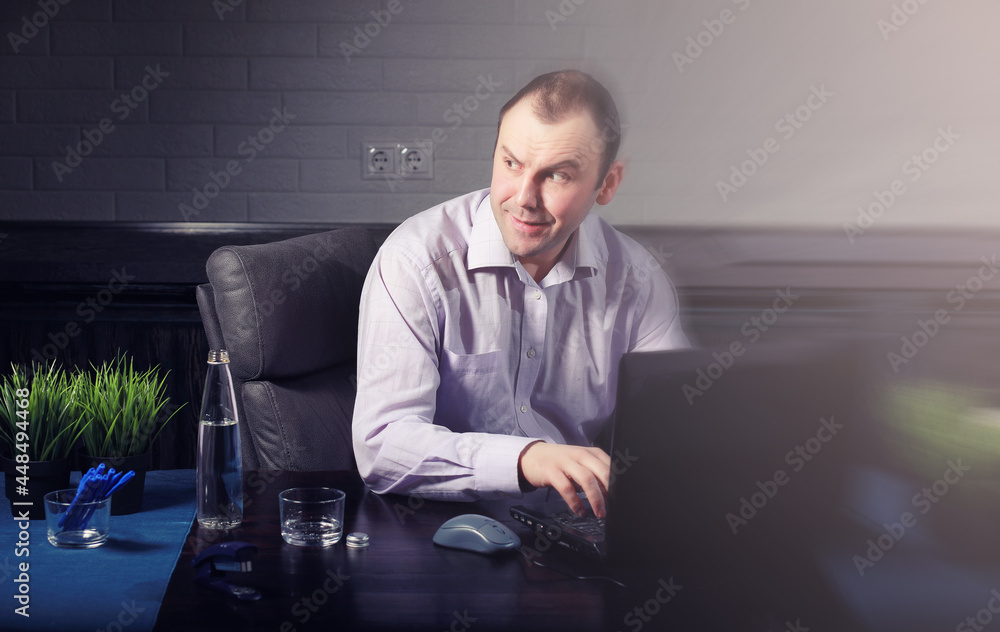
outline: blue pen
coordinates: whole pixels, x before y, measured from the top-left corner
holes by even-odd
[[[91,484],[91,479],[85,476],[81,481],[80,488],[67,509],[60,519],[59,526],[63,526],[69,519],[69,524],[72,524],[74,516],[74,510],[79,502],[85,502],[85,496]]]
[[[93,481],[93,485],[87,492],[87,497],[83,500],[89,505],[78,518],[75,525],[77,529],[85,529],[89,521],[95,510],[94,506],[90,504],[101,500],[103,491],[107,483],[108,474],[102,474]]]
[[[112,482],[115,472],[114,468],[110,468],[103,478],[101,487],[97,491],[97,493],[94,499],[96,501],[103,499],[113,483]]]
[[[85,529],[95,509],[91,506],[84,510],[80,510],[79,503],[89,503],[98,502],[109,497],[136,476],[134,471],[116,472],[114,468],[109,468],[106,473],[104,464],[100,464],[97,468],[90,468],[81,478],[76,494],[69,507],[60,519],[59,526],[64,526],[68,530]]]
[[[89,479],[95,473],[95,469],[92,467],[82,476],[77,489],[77,497],[82,491],[86,483]]]
[[[90,479],[88,487],[84,490],[84,494],[80,498],[80,502],[89,503],[95,502],[100,500],[107,483],[108,478],[113,469],[104,473],[105,465],[100,463],[95,472],[95,475]],[[89,507],[81,512],[77,512],[75,528],[84,529],[94,511],[94,507]]]
[[[120,472],[115,473],[113,477],[109,480],[109,490],[113,488],[123,476],[125,472],[118,471]],[[110,494],[110,491],[107,493]]]
[[[86,478],[81,481],[83,489],[76,494],[70,505],[59,521],[59,526],[66,524],[68,529],[72,526],[78,516],[74,510],[77,508],[79,502],[86,502],[94,486],[95,482],[93,478]]]
[[[90,502],[99,502],[108,498],[120,488],[135,476],[135,471],[130,471],[124,475],[120,472],[116,474],[113,468],[102,478],[100,487],[95,490],[94,497],[90,499]],[[96,508],[91,505],[87,510],[81,522],[81,528],[85,528]]]
[[[109,497],[124,485],[130,481],[135,476],[135,472],[130,470],[128,473],[124,474],[120,480],[112,487],[105,497]]]

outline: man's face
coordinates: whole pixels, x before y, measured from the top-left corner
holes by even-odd
[[[568,239],[584,220],[595,202],[606,204],[613,196],[621,177],[621,163],[616,162],[607,178],[599,172],[604,144],[599,131],[590,114],[582,111],[554,124],[544,124],[532,113],[533,98],[529,97],[512,107],[501,122],[494,159],[491,189],[491,206],[506,246],[534,277],[537,270],[543,277],[557,260]],[[598,187],[598,178],[603,178],[602,186]]]

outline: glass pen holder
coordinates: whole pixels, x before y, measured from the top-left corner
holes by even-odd
[[[110,531],[110,514],[111,500],[110,496],[97,501],[73,503],[78,491],[74,489],[65,489],[48,493],[44,498],[47,540],[54,546],[60,548],[94,548],[102,545],[107,541]]]

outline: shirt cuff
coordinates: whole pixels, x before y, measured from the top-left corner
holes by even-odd
[[[518,480],[518,459],[526,446],[540,439],[535,438],[498,435],[492,435],[485,439],[480,447],[474,463],[477,496],[484,499],[493,499],[522,496]]]

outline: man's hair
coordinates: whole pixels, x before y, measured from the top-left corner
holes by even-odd
[[[534,114],[542,123],[555,124],[580,111],[589,112],[600,132],[600,137],[603,142],[602,157],[597,186],[600,186],[617,156],[621,141],[621,125],[617,107],[609,91],[599,82],[588,74],[578,70],[562,70],[538,76],[526,85],[501,108],[498,121],[497,144],[500,128],[507,111],[529,96],[534,99]]]

